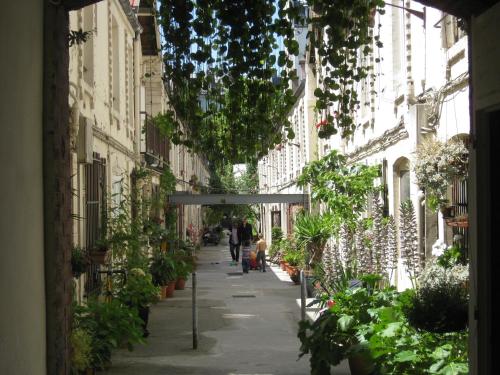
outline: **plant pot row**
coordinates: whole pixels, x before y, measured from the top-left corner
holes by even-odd
[[[173,297],[174,293],[174,290],[184,290],[186,281],[184,278],[179,278],[175,281],[173,281],[161,287],[161,297],[162,299],[169,298]]]

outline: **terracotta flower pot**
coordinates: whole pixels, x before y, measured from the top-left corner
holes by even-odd
[[[183,290],[185,289],[185,285],[186,281],[185,278],[178,278],[175,285],[175,289],[178,290]]]
[[[176,283],[176,281],[171,281],[173,282],[169,282],[166,289],[166,298],[170,298],[173,297]]]

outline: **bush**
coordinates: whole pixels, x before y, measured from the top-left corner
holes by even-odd
[[[452,332],[462,331],[467,328],[468,318],[468,291],[466,287],[467,274],[468,272],[467,267],[458,265],[446,269],[438,265],[431,265],[425,271],[420,280],[420,286],[413,294],[410,299],[410,303],[404,307],[404,312],[410,324],[415,328],[437,333]]]
[[[70,337],[71,349],[71,367],[72,373],[78,373],[83,371],[92,366],[92,337],[88,331],[81,328],[78,328],[73,330]]]
[[[146,307],[157,301],[160,291],[158,287],[153,284],[152,277],[149,273],[147,275],[142,269],[132,269],[130,272],[126,282],[118,293],[118,299],[127,306],[139,308]]]
[[[175,280],[177,276],[176,273],[174,260],[165,253],[165,252],[159,251],[155,252],[151,261],[150,270],[152,277],[153,284],[157,286],[162,286],[166,285],[170,282]]]
[[[113,300],[109,302],[100,302],[96,300],[89,300],[87,306],[74,306],[74,321],[73,329],[76,330],[80,329],[88,333],[91,337],[91,368],[104,369],[110,364],[112,349],[125,346],[131,351],[134,344],[143,343],[143,338],[142,321],[139,317],[136,310],[128,307],[117,300]]]
[[[283,236],[283,232],[281,228],[279,227],[272,227],[272,244],[277,243],[282,240]]]

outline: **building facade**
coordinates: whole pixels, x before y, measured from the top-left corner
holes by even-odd
[[[456,18],[432,8],[425,8],[417,1],[406,1],[403,6],[421,13],[413,14],[393,5],[400,5],[399,0],[387,4],[385,14],[376,16],[374,34],[379,35],[384,47],[378,48],[374,43],[372,56],[360,62],[370,68],[370,74],[358,84],[357,89],[360,106],[354,114],[354,121],[357,126],[353,134],[344,140],[338,134],[325,139],[318,139],[315,124],[320,122],[319,115],[314,114],[314,95],[306,98],[299,96],[290,119],[294,125],[304,118],[308,119],[305,149],[314,150],[301,160],[297,152],[301,149],[289,144],[271,151],[260,163],[262,193],[268,185],[274,188],[273,192],[301,192],[293,184],[304,164],[316,157],[321,158],[334,149],[347,156],[349,163],[360,163],[368,165],[380,165],[382,169],[381,178],[376,183],[384,186],[383,202],[386,214],[392,214],[398,223],[400,203],[411,199],[416,210],[419,245],[423,254],[430,256],[433,247],[442,244],[452,245],[454,238],[460,238],[465,245],[468,235],[467,230],[447,226],[442,214],[433,212],[426,207],[424,193],[417,183],[413,170],[416,149],[423,140],[430,138],[445,141],[458,138],[467,141],[470,127],[469,115],[468,56],[467,38],[460,28]],[[269,233],[272,226],[281,226],[285,233],[290,233],[293,216],[289,208],[274,205],[264,213],[264,231]],[[314,59],[307,58],[305,82],[310,82],[311,94],[315,87],[321,87],[321,76],[325,74],[326,67],[321,64],[321,59],[316,55]],[[451,204],[457,206],[461,214],[467,213],[467,184],[457,182],[449,192]],[[395,281],[399,287],[406,288],[409,284],[401,262]],[[266,179],[266,171],[271,177],[279,176],[272,180]],[[334,108],[328,108],[327,112],[334,116]],[[309,105],[303,105],[303,100],[307,100]],[[300,137],[300,130],[295,137]]]
[[[73,187],[74,245],[87,249],[94,247],[102,236],[103,221],[102,210],[112,210],[120,205],[124,197],[132,194],[131,187],[136,183],[135,172],[142,169],[149,171],[150,177],[146,184],[142,184],[140,193],[142,198],[149,200],[159,197],[161,176],[167,168],[171,169],[178,181],[176,190],[191,191],[208,175],[200,158],[189,153],[188,148],[173,145],[154,123],[154,117],[169,109],[168,98],[163,82],[163,65],[158,27],[155,14],[155,1],[105,0],[70,13],[70,30],[87,33],[87,38],[70,46],[70,66],[69,70],[72,144],[73,156]],[[186,239],[186,227],[201,227],[201,207],[177,207],[177,233],[180,239]],[[78,297],[82,298],[99,285],[98,267],[91,264],[90,271],[78,281]],[[164,207],[156,205],[149,208],[149,217],[162,219]]]

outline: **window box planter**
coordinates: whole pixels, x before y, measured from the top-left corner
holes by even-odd
[[[468,228],[468,217],[466,216],[458,216],[460,217],[445,218],[446,224],[449,226],[453,227]]]
[[[97,264],[103,265],[105,264],[107,260],[107,256],[108,252],[107,249],[104,251],[100,249],[92,249],[89,253],[89,257],[92,263]]]

